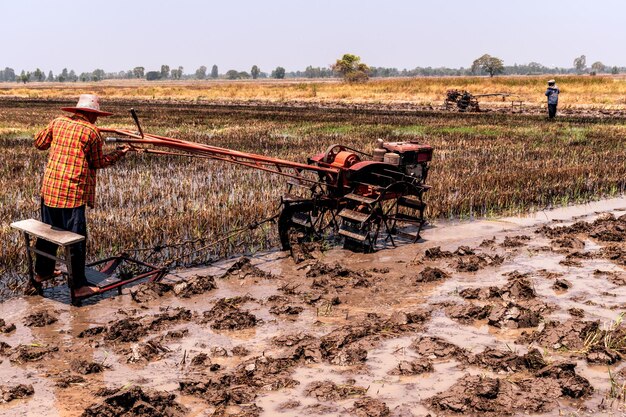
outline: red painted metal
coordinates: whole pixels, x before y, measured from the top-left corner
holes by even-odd
[[[205,144],[201,144],[173,138],[144,133],[143,138],[131,131],[122,129],[106,128],[101,128],[100,131],[104,133],[111,133],[126,137],[125,139],[119,139],[120,142],[128,143],[133,145],[149,145],[160,146],[196,154],[208,155],[229,162],[242,163],[255,168],[260,168],[264,165],[268,166],[290,168],[302,170],[312,171],[334,175],[338,174],[339,170],[335,168],[305,164],[262,155],[238,151]],[[276,173],[285,175],[280,172]]]

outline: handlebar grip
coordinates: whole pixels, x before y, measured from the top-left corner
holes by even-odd
[[[104,139],[105,143],[117,143],[119,142],[118,138],[111,137],[107,137]]]

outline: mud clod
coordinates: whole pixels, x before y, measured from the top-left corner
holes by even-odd
[[[603,247],[600,251],[601,256],[606,259],[608,259],[614,262],[619,265],[626,266],[626,249],[624,249],[619,246],[613,245],[608,245],[610,246]]]
[[[260,356],[245,361],[238,365],[232,375],[232,383],[236,385],[243,385],[247,387],[278,389],[287,387],[292,388],[300,383],[292,379],[290,376],[292,369],[297,362],[290,358],[275,358],[264,356]]]
[[[34,395],[34,389],[32,385],[20,384],[14,386],[0,385],[0,403],[7,403],[16,399],[20,399],[28,397]]]
[[[489,315],[492,307],[488,305],[482,306],[477,306],[470,304],[459,305],[457,304],[453,304],[445,308],[446,313],[450,318],[455,319],[464,324],[469,324],[476,320],[481,320],[487,318]]]
[[[90,337],[98,335],[103,333],[107,330],[105,326],[94,326],[96,327],[89,328],[80,332],[77,337],[80,338]]]
[[[206,293],[217,288],[214,277],[205,275],[195,275],[178,283],[173,286],[173,291],[178,297],[185,298],[191,297],[193,295]]]
[[[589,395],[594,391],[587,379],[576,374],[575,371],[576,364],[574,362],[562,361],[547,366],[539,370],[534,375],[539,378],[551,378],[559,380],[559,384],[561,388],[563,396],[574,398],[578,398]]]
[[[145,361],[152,361],[160,359],[162,356],[170,351],[167,347],[163,346],[158,340],[153,339],[148,341],[144,343],[134,344],[130,347],[130,351],[127,355],[127,362],[131,363],[135,363]]]
[[[367,388],[362,387],[349,384],[338,385],[331,381],[325,380],[327,381],[316,381],[309,384],[305,389],[305,395],[308,396],[313,397],[320,401],[334,401],[355,396],[362,396],[367,392]]]
[[[448,251],[442,251],[440,246],[435,247],[426,249],[424,254],[424,258],[430,260],[434,260],[453,257],[453,253]]]
[[[519,412],[543,413],[555,409],[558,405],[557,399],[561,397],[579,398],[590,393],[590,386],[587,380],[575,374],[572,367],[557,364],[542,369],[535,374],[535,378],[531,378],[518,380],[514,383],[504,379],[467,375],[462,378],[446,391],[435,396],[428,400],[431,407],[437,410],[459,414],[468,414],[495,417],[495,416],[510,415]]]
[[[417,352],[420,355],[427,358],[435,359],[450,358],[464,359],[468,356],[465,350],[439,337],[427,336],[420,336],[410,344],[410,348]]]
[[[200,353],[193,357],[193,358],[190,363],[190,366],[195,367],[202,367],[211,365],[211,361],[209,356],[205,353]]]
[[[517,342],[523,344],[529,344],[533,342],[545,347],[556,349],[565,348],[569,350],[582,350],[586,337],[599,330],[599,321],[581,321],[577,319],[571,319],[563,323],[556,321],[551,321],[547,322],[542,330],[529,333],[524,333],[518,338]]]
[[[502,304],[493,306],[493,307],[488,317],[488,324],[495,327],[502,328],[512,328],[510,329],[535,327],[540,323],[541,316],[539,312],[530,309],[514,303],[509,302]]]
[[[180,390],[183,394],[198,396],[213,406],[222,407],[235,404],[244,404],[253,402],[256,397],[255,389],[248,386],[235,386],[231,387],[233,380],[231,375],[222,375],[222,376],[210,378],[204,381],[192,380],[184,380],[179,382]]]
[[[552,287],[555,291],[564,291],[569,289],[573,285],[568,280],[562,279],[556,279]]]
[[[12,349],[12,347],[7,343],[3,341],[0,341],[0,356],[6,356],[10,354]]]
[[[427,267],[418,274],[415,280],[416,283],[434,282],[449,278],[450,275],[438,268],[431,267]]]
[[[82,376],[78,375],[68,374],[69,375],[64,375],[57,379],[55,385],[60,388],[67,388],[75,384],[82,384],[86,382],[86,379]]]
[[[622,286],[626,285],[626,274],[610,271],[594,270],[594,276],[599,277],[604,277],[613,284],[618,286]]]
[[[574,236],[565,236],[552,240],[552,248],[557,252],[568,252],[571,250],[575,250],[579,251],[584,249],[585,245],[584,241]]]
[[[363,362],[367,359],[367,350],[362,345],[365,341],[367,337],[378,334],[386,323],[375,316],[373,317],[368,317],[364,323],[360,325],[351,325],[343,326],[334,330],[320,339],[319,348],[321,352],[322,358],[333,364],[340,365],[354,365]],[[387,323],[391,324],[391,320]]]
[[[569,310],[568,308],[568,313],[572,316],[581,318],[585,316],[585,312],[583,309],[579,308],[570,308]]]
[[[264,271],[253,265],[252,264],[250,258],[244,257],[240,257],[227,271],[227,272],[219,278],[225,279],[232,278],[239,279],[243,279],[249,277],[265,278],[268,279],[275,278],[275,276],[270,273]]]
[[[147,334],[147,329],[140,323],[138,319],[132,318],[126,318],[115,322],[111,325],[108,328],[105,335],[105,339],[110,341],[125,342],[135,342]]]
[[[330,265],[317,261],[308,266],[308,270],[305,277],[311,278],[315,278],[312,283],[311,287],[316,288],[325,289],[331,287],[336,289],[348,286],[355,288],[362,288],[371,286],[370,278],[372,278],[371,274],[365,271],[356,271],[346,268],[338,263]]]
[[[390,415],[390,411],[386,404],[378,399],[374,399],[369,397],[366,397],[355,401],[353,408],[349,410],[352,415],[359,417],[384,417]]]
[[[154,316],[152,320],[148,326],[148,329],[152,331],[161,329],[166,326],[170,324],[179,322],[184,321],[188,321],[192,319],[192,314],[190,310],[180,307],[172,309],[167,309],[163,312]]]
[[[238,345],[238,346],[233,347],[232,351],[232,355],[242,357],[247,356],[250,354],[250,350],[246,348],[246,347],[242,345]]]
[[[528,274],[521,274],[516,271],[514,271],[508,274],[508,281],[502,290],[501,297],[506,300],[528,300],[536,297],[536,293],[531,282],[528,278]]]
[[[280,315],[297,315],[301,313],[304,309],[304,308],[300,306],[284,305],[278,305],[270,308],[270,310],[269,310],[271,314]]]
[[[94,362],[90,362],[83,360],[76,360],[71,362],[70,366],[71,370],[77,373],[84,375],[98,373],[102,372],[104,370],[104,366],[102,364]]]
[[[493,256],[485,254],[480,254],[476,255],[473,255],[458,257],[456,267],[457,272],[474,272],[484,268],[488,266],[496,266],[501,264],[505,260],[497,254]]]
[[[525,235],[520,235],[522,236],[506,236],[501,246],[507,248],[515,248],[523,246],[525,246],[531,239],[530,237]]]
[[[56,346],[23,345],[22,345],[18,345],[10,354],[9,357],[11,362],[19,364],[25,364],[23,363],[38,361],[59,350]]]
[[[434,371],[432,362],[428,359],[418,359],[411,361],[402,361],[394,368],[388,374],[395,375],[416,375]]]
[[[16,328],[15,324],[11,323],[12,324],[7,324],[4,319],[0,319],[0,333],[6,333],[4,334],[10,333],[16,330]]]
[[[528,357],[524,356],[518,356],[515,352],[496,349],[487,347],[483,352],[469,358],[469,363],[488,368],[494,371],[517,372],[527,368],[534,369],[538,366],[535,362],[539,361],[545,367],[545,362],[538,351],[528,355]],[[537,357],[537,352],[540,355]]]
[[[468,246],[460,246],[455,250],[454,254],[458,256],[463,256],[474,255],[475,253],[473,249]]]
[[[206,322],[211,322],[211,328],[219,330],[237,330],[254,327],[258,323],[258,319],[252,314],[247,311],[241,310],[238,305],[237,300],[231,300],[222,298],[213,307],[212,309],[203,313],[205,323]]]
[[[489,287],[477,288],[467,288],[460,291],[459,294],[462,298],[469,299],[487,300],[494,298],[502,298],[502,292],[500,288],[493,286]]]
[[[58,317],[52,314],[47,311],[40,311],[27,316],[24,320],[24,325],[28,327],[43,327],[54,323],[58,321]]]
[[[495,245],[496,241],[496,239],[494,235],[491,239],[485,239],[480,243],[479,247],[483,248],[488,247],[492,247]]]
[[[130,291],[131,296],[134,301],[140,303],[145,303],[159,298],[171,292],[173,288],[173,284],[159,281],[160,282],[149,282],[138,285],[136,289]]]
[[[114,394],[106,398],[100,403],[92,405],[85,410],[80,417],[115,417],[119,416],[130,417],[144,417],[148,416],[157,417],[181,417],[185,415],[186,409],[175,401],[176,396],[172,394],[156,392],[144,391],[139,387],[134,387]]]

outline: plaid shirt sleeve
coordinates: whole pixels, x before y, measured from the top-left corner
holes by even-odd
[[[52,141],[52,127],[53,123],[51,122],[47,127],[36,135],[35,142],[34,144],[37,149],[42,150],[46,150],[50,148]]]
[[[102,147],[102,139],[99,130],[83,116],[75,113],[72,117],[63,116],[55,119],[44,129],[36,135],[34,144],[37,149],[44,150],[49,149],[49,155],[42,183],[41,195],[45,204],[50,207],[63,208],[71,208],[87,205],[91,207],[95,206],[96,170],[112,165],[123,156],[123,152],[117,151],[103,156]]]
[[[99,131],[98,131],[96,136],[87,144],[86,153],[89,163],[89,167],[93,169],[98,169],[105,168],[112,165],[124,156],[123,152],[117,151],[107,154],[103,154],[102,147],[103,141]]]

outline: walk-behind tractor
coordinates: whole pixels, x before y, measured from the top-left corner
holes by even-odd
[[[106,138],[107,142],[130,144],[134,151],[152,154],[206,158],[261,170],[287,177],[288,189],[282,197],[280,213],[261,222],[256,222],[256,226],[271,219],[278,219],[278,231],[283,249],[291,250],[299,243],[324,238],[329,235],[340,236],[348,249],[369,252],[375,250],[380,234],[394,246],[394,236],[401,236],[414,242],[418,240],[425,221],[423,195],[429,188],[425,183],[433,150],[431,146],[414,142],[385,142],[379,139],[372,155],[338,144],[331,145],[322,153],[310,157],[306,164],[151,134],[143,133],[135,111],[130,110],[139,132],[122,129],[104,128],[99,131],[115,136]],[[71,245],[84,240],[84,236],[57,229],[33,219],[12,223],[13,227],[23,232],[31,282],[40,295],[43,288],[33,280],[32,253],[49,257],[67,265],[67,277],[72,304],[79,304],[81,300],[74,296]],[[141,279],[159,280],[166,274],[169,263],[161,266],[153,266],[122,254],[89,265],[85,272],[88,282],[102,292],[114,289],[121,291],[122,286]],[[47,240],[64,249],[65,258],[41,252],[31,245],[31,237]],[[130,265],[132,273],[124,272],[123,265]],[[232,237],[229,232],[221,241]],[[245,232],[246,228],[241,228],[236,233]]]
[[[480,110],[478,98],[489,97],[501,97],[503,102],[507,96],[508,98],[512,94],[503,93],[473,94],[467,91],[463,90],[452,89],[446,91],[446,98],[444,102],[445,107],[448,111],[454,108],[461,112],[479,112]],[[519,100],[515,101],[519,103]]]
[[[110,128],[101,129],[102,133],[116,136],[107,138],[107,142],[128,143],[138,151],[148,153],[202,157],[266,171],[288,177],[288,192],[282,196],[282,208],[278,220],[278,230],[283,249],[289,250],[296,239],[319,239],[333,230],[343,237],[346,248],[368,252],[374,250],[380,234],[394,246],[394,235],[401,235],[414,241],[418,240],[425,221],[423,195],[429,188],[425,183],[433,151],[431,146],[412,141],[404,142],[385,142],[379,139],[372,155],[338,144],[331,145],[322,153],[310,157],[306,164],[151,134],[143,133],[135,112],[131,110],[139,132],[122,129]]]

